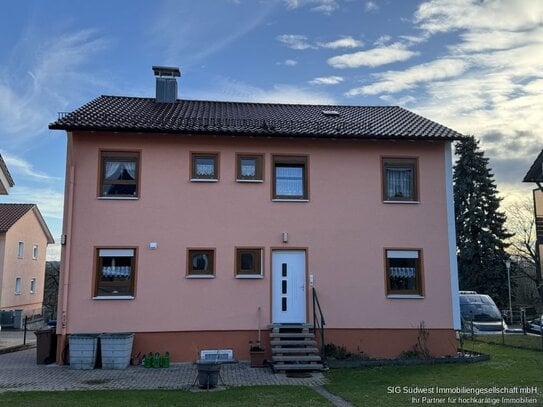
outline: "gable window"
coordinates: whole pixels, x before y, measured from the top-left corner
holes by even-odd
[[[16,277],[15,284],[15,293],[16,295],[20,295],[21,293],[22,282],[22,278],[20,277]]]
[[[38,250],[38,245],[33,245],[32,256],[33,259],[36,260],[38,259],[39,249]]]
[[[215,273],[214,266],[215,268],[214,259],[215,249],[187,249],[187,278],[213,278]]]
[[[383,158],[382,162],[383,172],[383,201],[415,202],[418,201],[417,168],[417,159],[413,158]]]
[[[96,250],[96,280],[94,294],[95,298],[106,297],[131,299],[134,295],[136,256],[136,248],[100,248]]]
[[[218,153],[192,153],[191,181],[216,181],[219,179],[218,162]]]
[[[34,278],[32,278],[30,282],[30,292],[31,294],[35,294],[36,292],[36,279]]]
[[[20,241],[19,243],[18,241],[17,257],[19,258],[23,258],[24,256],[24,242]]]
[[[237,163],[236,176],[236,180],[239,182],[262,182],[263,178],[263,156],[258,154],[252,155],[238,154],[236,159]]]
[[[236,278],[261,278],[263,273],[262,272],[262,248],[236,248]]]
[[[422,295],[421,268],[421,250],[386,250],[386,270],[387,294],[392,295],[399,294],[414,295],[418,296]]]
[[[273,156],[273,200],[302,200],[304,201],[308,199],[308,191],[307,156]]]
[[[105,197],[134,198],[139,196],[138,186],[139,170],[139,152],[115,152],[101,151],[101,158],[100,186],[99,197]]]

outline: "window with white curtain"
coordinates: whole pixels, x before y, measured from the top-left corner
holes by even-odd
[[[101,154],[101,176],[100,197],[138,197],[139,153],[135,152],[109,152],[103,151]]]
[[[400,250],[392,249],[386,251],[387,294],[409,294],[422,295],[421,284],[421,250]]]
[[[250,155],[242,154],[237,154],[236,157],[237,162],[236,177],[237,182],[262,182],[263,178],[263,173],[262,169],[263,165],[263,154],[248,154]]]
[[[308,200],[307,169],[307,157],[301,156],[273,156],[273,200]]]
[[[96,263],[97,267],[96,272],[95,297],[133,297],[134,293],[135,270],[136,248],[100,248],[96,250]]]
[[[418,201],[417,184],[417,160],[413,158],[383,158],[383,201]]]
[[[218,153],[192,153],[192,158],[191,181],[216,181],[219,179],[218,162]]]

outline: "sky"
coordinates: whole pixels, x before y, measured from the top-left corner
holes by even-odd
[[[48,130],[48,124],[56,120],[58,112],[71,111],[100,95],[154,96],[153,65],[180,66],[179,98],[192,99],[292,103],[361,105],[398,105],[458,131],[478,138],[496,178],[498,190],[505,200],[531,194],[532,185],[520,182],[543,146],[543,0],[435,0],[419,1],[389,0],[152,0],[92,0],[28,0],[24,2],[3,2],[0,17],[0,150],[16,183],[9,195],[0,197],[0,202],[36,202],[57,242],[61,234],[66,150],[66,132]],[[59,258],[60,248],[58,243],[49,248],[48,259]]]

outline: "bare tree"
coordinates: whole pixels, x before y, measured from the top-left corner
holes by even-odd
[[[515,263],[515,271],[518,275],[533,281],[539,297],[539,302],[543,304],[543,283],[541,266],[538,249],[535,217],[534,219],[533,200],[529,196],[519,199],[509,204],[506,208],[508,230],[514,234],[509,241],[510,245],[508,251]]]

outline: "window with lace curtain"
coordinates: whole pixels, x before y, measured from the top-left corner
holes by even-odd
[[[382,162],[383,172],[383,200],[390,202],[414,202],[418,201],[417,168],[417,159],[413,158],[383,158]]]
[[[397,294],[414,295],[418,296],[422,295],[421,272],[421,250],[411,250],[391,249],[386,251],[386,263],[387,294],[392,295]]]
[[[236,157],[237,164],[236,167],[236,180],[239,182],[263,182],[263,154],[237,154]]]
[[[139,196],[138,178],[139,178],[139,152],[115,152],[101,151],[101,170],[100,177],[101,177],[99,197],[114,197],[135,198]]]
[[[94,294],[95,298],[106,297],[115,297],[124,299],[133,298],[134,294],[135,271],[136,265],[136,248],[96,248],[96,278]]]
[[[217,153],[191,153],[192,160],[191,171],[191,181],[218,181],[219,177],[219,168],[218,170],[219,154]]]

